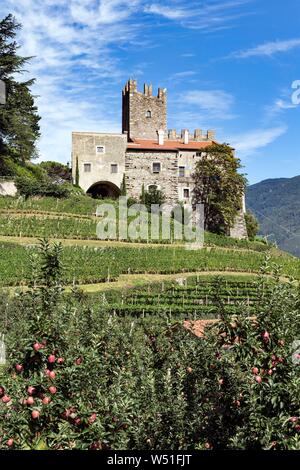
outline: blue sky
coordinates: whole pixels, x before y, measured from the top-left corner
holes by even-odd
[[[129,77],[136,78],[141,90],[144,82],[152,83],[155,91],[159,86],[168,88],[168,128],[189,128],[216,129],[218,141],[232,143],[241,159],[251,184],[267,178],[288,177],[300,174],[299,143],[300,106],[292,103],[292,83],[300,78],[300,0],[208,0],[204,1],[162,0],[6,0],[0,4],[0,17],[12,12],[24,26],[18,38],[23,55],[35,56],[29,72],[38,79],[34,88],[41,116],[42,136],[39,146],[41,158],[66,162],[70,160],[72,131],[121,131],[121,88]]]

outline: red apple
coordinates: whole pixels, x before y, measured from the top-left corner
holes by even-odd
[[[4,403],[8,403],[12,400],[11,399],[8,395],[4,395],[2,398],[2,402]]]
[[[30,385],[27,389],[27,391],[29,395],[33,395],[36,391],[35,387],[31,386]]]
[[[262,337],[265,342],[268,342],[270,338],[270,335],[268,331],[264,331],[262,334]]]
[[[42,344],[41,344],[37,342],[33,345],[33,349],[36,351],[38,351],[43,347]]]
[[[14,444],[14,439],[10,438],[9,440],[8,438],[7,445],[8,447],[12,447]]]
[[[293,423],[298,421],[298,417],[292,416],[294,417],[290,417],[289,420],[290,422],[294,422]]]
[[[268,371],[268,375],[272,375],[273,373],[273,369],[269,369]]]
[[[5,394],[5,390],[4,387],[0,386],[0,397],[1,397]]]
[[[23,368],[24,367],[20,364],[16,364],[16,366],[15,367],[18,372],[22,372]]]
[[[78,427],[81,423],[81,417],[80,419],[79,417],[75,419],[74,422]]]
[[[83,361],[82,357],[80,357],[76,359],[75,362],[76,365],[80,365]]]
[[[187,371],[189,374],[193,372],[193,369],[191,367],[187,367]]]
[[[52,380],[54,380],[56,376],[56,373],[53,371],[50,371],[48,376],[50,376],[48,377]]]
[[[26,404],[30,406],[34,404],[34,399],[31,395],[30,397],[28,397],[26,402],[28,403]]]
[[[38,419],[40,416],[40,412],[37,410],[33,410],[31,414],[31,415],[33,419]]]
[[[224,379],[222,378],[218,380],[219,385],[223,385],[224,383]]]
[[[262,381],[262,379],[258,374],[255,378],[255,379],[257,383],[261,383]]]
[[[57,363],[59,364],[63,364],[64,360],[62,357],[60,357],[57,359]]]
[[[51,401],[51,398],[46,396],[45,396],[42,401],[42,402],[44,405],[48,405]]]
[[[48,361],[50,363],[55,363],[56,358],[55,355],[51,354],[50,356],[49,354]]]
[[[49,392],[52,394],[56,394],[57,390],[58,389],[54,386],[50,386],[49,388]]]
[[[97,414],[95,413],[93,413],[88,419],[89,424],[90,424],[94,423],[97,418]]]
[[[254,375],[258,375],[259,371],[260,370],[256,367],[254,367],[252,368],[252,372]]]
[[[298,424],[293,428],[297,431],[300,431],[300,425]]]

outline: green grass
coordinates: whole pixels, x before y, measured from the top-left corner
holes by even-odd
[[[264,264],[265,257],[263,253],[258,252],[226,250],[214,248],[191,251],[181,247],[133,247],[129,246],[124,247],[102,248],[95,248],[72,246],[63,248],[62,260],[65,267],[64,278],[66,283],[71,284],[75,279],[78,284],[89,284],[110,281],[118,278],[120,274],[148,273],[157,274],[166,274],[190,272],[205,271],[251,272],[256,273],[260,271],[260,267]],[[27,281],[30,277],[29,254],[37,252],[36,246],[27,247],[3,242],[0,246],[0,285],[17,285],[22,281]],[[300,280],[300,260],[292,257],[273,255],[270,262],[282,265],[282,272],[284,276],[292,276]]]

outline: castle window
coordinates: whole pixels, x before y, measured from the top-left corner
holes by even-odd
[[[152,172],[155,173],[160,173],[161,169],[161,163],[159,162],[154,162],[152,165]]]
[[[103,154],[105,153],[105,147],[103,146],[96,146],[96,153]]]
[[[179,166],[179,177],[185,177],[185,167],[183,166]]]
[[[116,164],[111,164],[111,174],[117,174],[118,172],[118,165]]]
[[[146,113],[146,117],[149,118],[153,117],[152,116],[152,114],[150,110],[149,109]]]
[[[190,192],[189,188],[184,188],[183,191],[183,196],[186,200],[187,199],[190,197]]]
[[[202,156],[202,152],[197,152],[196,155],[197,157],[201,157]]]
[[[91,163],[84,163],[84,172],[86,173],[90,173],[91,171]]]
[[[153,191],[158,189],[157,185],[151,184],[153,185],[149,185],[148,187],[148,191]]]

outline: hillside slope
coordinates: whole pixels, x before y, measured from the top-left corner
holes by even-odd
[[[248,188],[246,198],[247,208],[256,215],[260,223],[261,229],[259,233],[270,236],[270,239],[276,241],[280,248],[293,254],[300,257],[300,176],[292,178],[271,179],[263,181]]]

